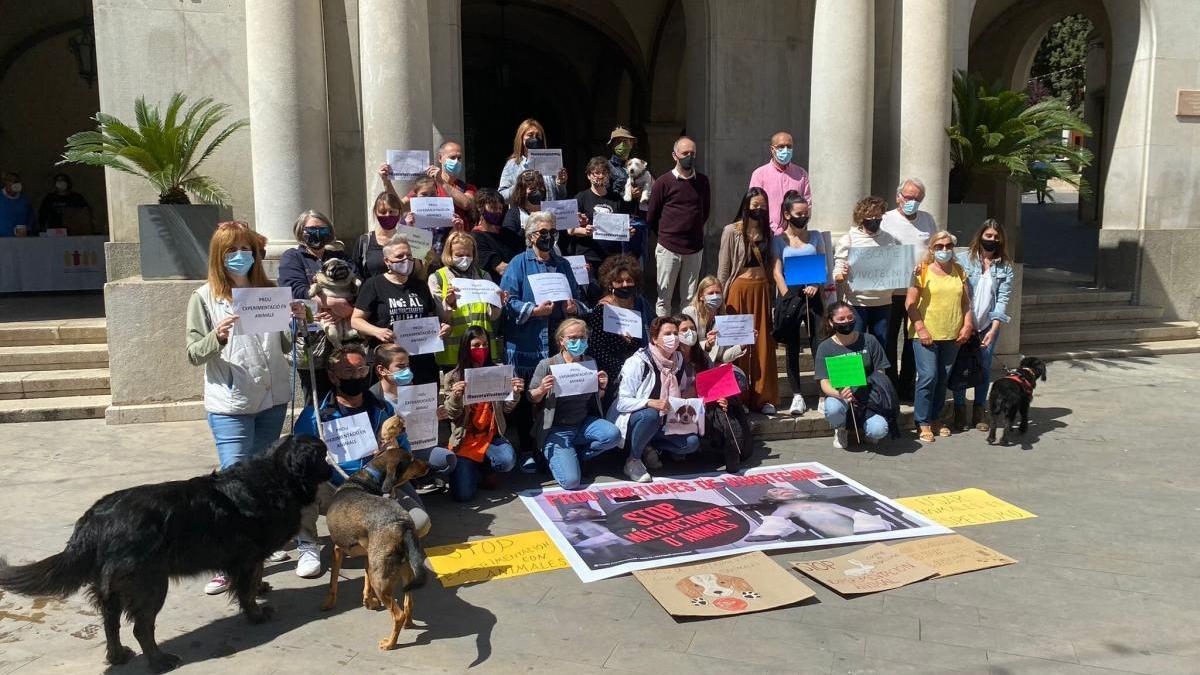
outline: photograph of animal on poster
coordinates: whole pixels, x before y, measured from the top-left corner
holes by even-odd
[[[626,482],[602,483],[583,490],[547,489],[522,495],[522,500],[585,583],[630,572],[749,551],[824,546],[949,533],[949,530],[819,463],[800,463],[749,470],[745,475],[713,474],[677,479],[660,478],[648,484]]]

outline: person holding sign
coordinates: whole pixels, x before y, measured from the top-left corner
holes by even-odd
[[[584,217],[580,226],[566,230],[570,236],[563,244],[565,255],[583,255],[593,274],[593,282],[598,275],[596,271],[605,259],[622,252],[622,242],[598,240],[594,238],[593,224],[597,213],[620,213],[631,214],[636,211],[636,204],[624,201],[611,187],[609,161],[602,157],[592,157],[585,170],[589,183],[589,188],[575,195],[578,210]]]
[[[750,427],[747,412],[739,397],[727,398],[723,397],[711,400],[706,399],[706,414],[711,419],[719,419],[711,416],[719,410],[723,418],[720,423],[709,423],[704,437],[714,445],[723,449],[727,472],[738,472],[741,460],[748,459],[752,448],[750,444]],[[696,375],[711,369],[713,365],[706,352],[700,347],[698,327],[694,319],[686,316],[680,320],[678,332],[679,340],[679,350],[684,360],[684,375],[683,380],[687,383],[683,390],[683,398],[703,398],[697,390]],[[734,432],[727,420],[730,415],[740,426],[740,432]]]
[[[727,306],[724,301],[723,287],[716,276],[710,275],[705,277],[699,282],[698,291],[690,304],[683,309],[683,315],[694,320],[698,333],[698,344],[706,353],[713,365],[734,364],[747,352],[746,347],[741,345],[717,345],[717,339],[720,333],[715,329],[716,317],[726,315]],[[749,381],[746,375],[741,369],[734,365],[734,373],[741,391],[749,390]]]
[[[470,326],[461,334],[457,366],[445,374],[442,385],[445,396],[444,406],[451,425],[449,448],[459,457],[449,482],[452,498],[461,503],[474,498],[480,484],[481,473],[486,474],[485,482],[494,488],[497,474],[510,472],[515,467],[516,457],[514,448],[505,437],[507,415],[513,412],[525,388],[524,380],[512,377],[512,399],[507,401],[493,401],[464,405],[464,396],[467,386],[465,374],[468,368],[490,367],[494,365],[490,345],[492,341],[488,333],[478,326]]]
[[[372,353],[376,382],[368,392],[396,409],[400,390],[412,385],[414,376],[410,366],[411,356],[405,348],[393,343],[379,344]],[[430,472],[448,478],[456,464],[456,455],[445,448],[435,446],[412,450],[414,458],[427,462]]]
[[[405,216],[406,225],[415,227],[417,223],[417,217],[411,207],[413,198],[447,198],[437,180],[429,175],[425,175],[413,182],[411,191],[404,197],[404,203],[409,209]],[[450,231],[463,231],[466,221],[461,213],[456,208],[452,214],[449,226],[432,228],[432,246],[426,260],[428,266],[435,267],[438,263],[438,257],[444,247],[444,242]],[[430,171],[435,170],[431,167]]]
[[[793,190],[784,196],[780,221],[784,231],[773,239],[773,277],[778,295],[775,314],[774,337],[785,345],[785,368],[793,396],[788,412],[794,416],[803,415],[807,407],[801,392],[799,361],[803,343],[807,342],[814,355],[818,344],[823,306],[820,290],[826,269],[823,240],[819,233],[812,233],[807,229],[810,208],[804,196]],[[791,257],[818,256],[822,280],[789,281],[785,274],[785,262]],[[803,337],[801,323],[808,332],[807,341]]]
[[[378,226],[360,236],[356,242],[350,257],[358,268],[362,280],[381,275],[387,271],[382,249],[389,243],[402,217],[407,209],[407,205],[396,193],[394,189],[385,190],[377,195],[372,210]],[[385,163],[379,168],[379,174],[385,186],[390,186],[390,167]]]
[[[646,346],[650,323],[654,316],[652,305],[644,299],[638,291],[642,282],[640,265],[635,257],[628,255],[618,255],[607,258],[600,266],[598,280],[605,292],[595,309],[584,318],[591,336],[588,345],[588,355],[595,359],[599,369],[607,374],[609,381],[615,381],[625,361],[639,349]],[[613,308],[634,313],[641,318],[641,329],[639,335],[628,332],[618,334],[605,330],[605,312]],[[601,400],[605,408],[609,405],[615,392],[615,387]]]
[[[517,128],[513,144],[513,150],[503,167],[499,181],[499,192],[507,200],[513,193],[518,175],[530,168],[528,154],[530,149],[548,148],[544,128],[536,119],[525,119]],[[569,176],[564,166],[553,176],[545,176],[545,183],[549,191],[548,199],[567,199],[566,185]]]
[[[522,235],[514,230],[501,226],[506,212],[506,206],[503,199],[497,191],[489,188],[485,188],[478,191],[475,198],[475,210],[477,214],[477,221],[472,231],[478,250],[478,266],[488,273],[493,282],[498,284],[511,259],[525,249]]]
[[[518,177],[510,197],[510,203],[512,207],[508,210],[502,223],[502,227],[519,232],[523,232],[531,214],[542,211],[541,205],[553,194],[545,177],[533,170],[523,171]],[[578,212],[570,223],[558,223],[556,217],[556,224],[564,230],[577,224],[581,226],[585,224],[584,218]],[[555,252],[559,251],[556,243]]]
[[[814,361],[814,374],[825,396],[824,417],[834,430],[833,448],[844,449],[849,446],[848,425],[862,424],[864,434],[872,443],[886,436],[889,431],[889,421],[884,415],[865,413],[860,417],[850,412],[852,407],[869,398],[871,387],[878,386],[894,392],[886,375],[888,363],[883,346],[873,335],[856,330],[855,317],[852,305],[840,301],[830,304],[824,318],[824,327],[827,338],[818,346]],[[846,381],[868,383],[867,385],[847,386]],[[839,370],[831,373],[829,366],[831,360]],[[854,368],[846,368],[847,361],[853,361]],[[882,376],[868,378],[868,374],[878,374]]]
[[[752,315],[754,320],[756,342],[738,364],[749,377],[750,388],[746,393],[748,406],[769,416],[775,413],[779,395],[776,359],[776,343],[772,334],[772,285],[768,278],[774,267],[766,192],[760,188],[750,188],[742,199],[735,222],[724,227],[721,239],[717,276],[722,285],[728,313]]]
[[[604,370],[597,370],[595,361],[587,355],[589,336],[587,327],[582,320],[571,318],[560,323],[554,335],[558,353],[539,362],[532,374],[527,399],[534,407],[537,447],[541,448],[555,482],[567,490],[580,487],[582,463],[618,446],[621,439],[620,431],[602,416],[601,397],[610,382]],[[572,365],[591,369],[596,372],[595,386],[591,392],[559,395],[560,388],[553,370],[566,365]]]
[[[914,399],[914,419],[922,442],[933,443],[935,434],[944,437],[951,436],[951,429],[939,422],[945,400],[948,381],[960,345],[970,339],[975,330],[966,272],[954,259],[955,236],[947,231],[941,231],[930,237],[926,256],[913,275],[906,301],[909,322],[908,333],[914,336],[912,343],[917,372],[916,389]]]
[[[468,327],[478,326],[492,336],[501,315],[501,307],[482,302],[460,302],[454,286],[454,279],[486,280],[488,275],[477,266],[478,257],[475,238],[466,232],[453,232],[448,236],[441,258],[443,265],[428,277],[428,286],[440,319],[450,326],[449,334],[444,336],[444,350],[435,355],[438,366],[445,371],[460,363],[459,354],[459,344]],[[498,339],[493,337],[491,347],[492,359],[499,359],[502,353]]]
[[[892,290],[865,290],[855,287],[851,279],[852,273],[848,260],[851,248],[892,246],[899,245],[898,241],[888,233],[880,231],[886,204],[880,197],[871,196],[858,200],[853,211],[854,226],[836,242],[834,256],[834,280],[839,286],[839,296],[853,307],[856,319],[855,328],[857,332],[868,332],[883,345],[887,344],[890,322],[890,311]]]

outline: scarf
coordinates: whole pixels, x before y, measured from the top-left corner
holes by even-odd
[[[658,346],[652,344],[646,349],[653,362],[660,370],[660,400],[669,402],[670,398],[682,398],[679,384],[675,373],[674,352],[669,353],[667,357],[662,357]]]

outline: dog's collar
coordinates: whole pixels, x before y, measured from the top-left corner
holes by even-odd
[[[368,464],[364,466],[364,470],[376,481],[381,481],[383,477],[383,473],[380,471],[375,469]]]

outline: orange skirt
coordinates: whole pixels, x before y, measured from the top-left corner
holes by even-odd
[[[755,344],[743,347],[749,351],[734,363],[746,373],[750,383],[750,390],[746,394],[746,401],[751,410],[757,411],[767,404],[778,406],[779,397],[776,343],[772,336],[772,316],[773,306],[770,282],[765,278],[757,279],[738,277],[730,284],[726,300],[729,314],[750,314],[754,316],[754,325],[758,332]]]

